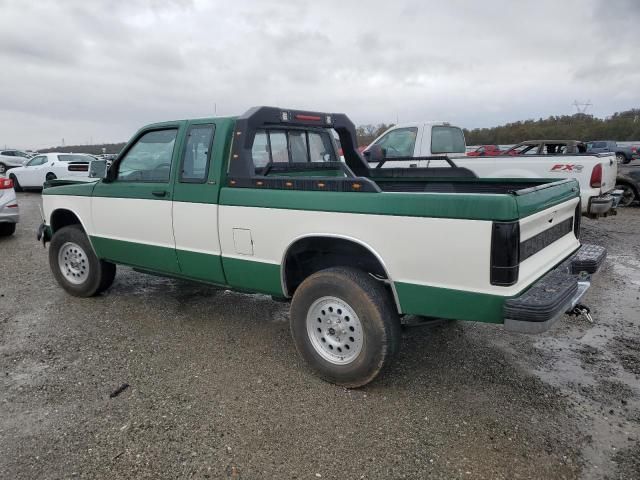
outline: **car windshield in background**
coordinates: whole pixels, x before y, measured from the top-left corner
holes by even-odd
[[[93,160],[93,158],[87,155],[71,154],[65,154],[63,155],[58,155],[58,160],[64,162],[78,162],[76,161],[87,162]]]
[[[460,128],[447,126],[434,126],[432,129],[432,136],[431,151],[433,154],[448,153],[464,153],[466,150],[464,135]]]

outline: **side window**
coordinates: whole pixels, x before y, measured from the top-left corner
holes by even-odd
[[[169,182],[171,165],[177,133],[177,129],[167,129],[151,131],[144,134],[138,140],[128,151],[119,163],[118,168],[117,180],[128,182]]]
[[[5,156],[11,156],[11,157],[15,156],[15,153],[12,151],[6,151],[1,153]]]
[[[187,135],[187,140],[183,157],[180,177],[180,181],[184,183],[205,183],[208,174],[210,153],[214,135],[214,124],[192,126]]]
[[[514,153],[517,155],[536,155],[538,152],[538,145],[536,144],[532,145],[526,144],[518,147],[514,147],[509,151]]]
[[[466,149],[465,144],[464,134],[460,128],[448,126],[433,126],[431,132],[431,153],[434,154],[460,153],[464,153]]]
[[[418,128],[402,128],[400,129],[393,130],[381,138],[377,143],[381,147],[385,149],[386,153],[386,157],[392,158],[395,157],[413,157]]]
[[[258,131],[255,136],[252,147],[252,157],[254,165],[256,169],[262,168],[268,164],[270,160],[268,140],[268,137],[265,131]]]
[[[37,156],[30,160],[27,164],[27,166],[34,167],[32,166],[37,166],[45,164],[47,161],[47,157],[45,156]]]

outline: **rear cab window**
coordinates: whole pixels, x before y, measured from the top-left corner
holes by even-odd
[[[305,166],[315,163],[338,162],[335,147],[328,132],[302,129],[270,129],[268,130],[258,130],[255,135],[252,146],[252,158],[256,174],[263,174],[267,165],[277,166],[279,171],[290,169],[292,170],[296,167]]]

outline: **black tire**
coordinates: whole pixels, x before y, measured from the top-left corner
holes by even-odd
[[[313,371],[322,378],[332,383],[351,388],[361,387],[372,381],[390,362],[399,349],[401,333],[399,318],[391,294],[380,281],[376,280],[366,273],[357,269],[342,267],[334,267],[315,273],[303,281],[294,294],[290,312],[291,331],[297,350]],[[314,303],[325,297],[336,298],[348,305],[356,313],[362,332],[361,350],[353,360],[345,364],[336,364],[325,359],[314,345],[307,327],[307,316]]]
[[[628,157],[623,153],[616,153],[616,159],[618,163],[623,164],[628,164],[631,160],[630,158],[626,158]]]
[[[8,223],[2,222],[4,223],[0,223],[0,236],[9,236],[15,233],[16,228],[16,224],[14,223]]]
[[[7,170],[7,168],[5,164],[4,163],[0,163],[0,174],[5,174]]]
[[[46,174],[45,179],[47,181],[49,181],[57,179],[57,177],[54,173],[50,172]]]
[[[52,272],[57,282],[71,295],[81,297],[91,297],[107,289],[112,284],[115,274],[115,265],[97,258],[85,233],[80,225],[73,225],[60,228],[53,234],[49,249],[49,261]],[[71,282],[63,273],[58,259],[61,249],[68,244],[74,244],[82,250],[85,258],[83,275],[85,279],[78,283]]]
[[[619,189],[624,191],[623,195],[618,205],[620,207],[627,207],[629,206],[638,199],[638,193],[630,183],[624,182],[618,182],[615,188]]]
[[[9,177],[13,182],[15,192],[22,192],[23,190],[19,183],[17,178],[14,174],[10,174]]]

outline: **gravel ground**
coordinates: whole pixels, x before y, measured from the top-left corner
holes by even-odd
[[[352,391],[326,384],[309,373],[298,358],[289,335],[287,306],[260,295],[244,295],[185,282],[143,275],[120,267],[113,288],[93,300],[73,298],[56,285],[49,270],[46,250],[35,241],[40,194],[18,194],[23,219],[14,238],[0,239],[0,453],[0,478],[223,478],[262,479],[521,478],[640,479],[640,246],[640,208],[622,210],[617,217],[583,222],[583,240],[608,246],[610,257],[584,301],[593,308],[595,324],[569,316],[547,334],[528,336],[506,333],[499,326],[464,323],[406,330],[398,360],[372,385]],[[112,399],[109,395],[125,383],[130,386]]]

